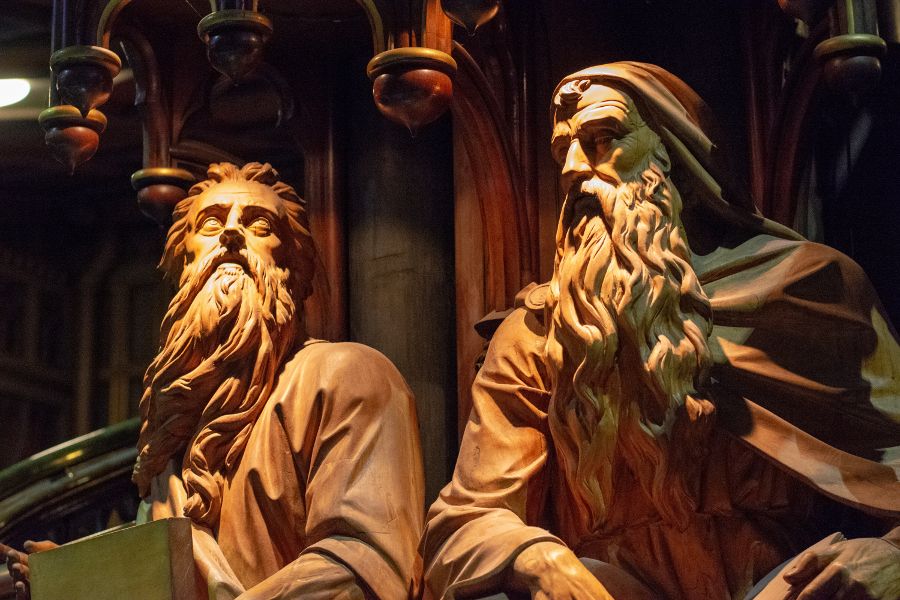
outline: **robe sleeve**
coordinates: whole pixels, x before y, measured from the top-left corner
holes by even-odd
[[[298,559],[287,565],[237,598],[237,600],[266,600],[288,598],[301,598],[305,600],[364,600],[366,596],[353,571],[343,564],[316,552],[309,552],[301,555]]]
[[[549,395],[544,384],[542,355],[544,340],[538,320],[525,309],[517,309],[505,319],[493,338],[483,366],[472,387],[473,408],[464,432],[453,478],[430,509],[420,550],[425,560],[425,599],[455,598],[458,593],[486,593],[497,590],[507,567],[523,548],[540,541],[562,542],[543,528],[525,524],[539,521],[546,490],[543,480],[548,460],[546,411]]]
[[[416,550],[423,518],[423,476],[414,398],[407,385],[392,363],[375,350],[358,344],[320,344],[304,367],[318,387],[308,422],[288,429],[291,446],[300,450],[296,454],[298,472],[305,474],[306,538],[308,543],[299,560],[312,553],[324,555],[344,564],[381,600],[403,599],[417,595],[420,567]]]

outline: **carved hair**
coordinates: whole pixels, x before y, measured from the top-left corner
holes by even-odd
[[[712,405],[696,395],[710,361],[707,338],[711,328],[710,304],[690,263],[690,253],[680,227],[680,199],[666,178],[669,164],[665,149],[656,137],[656,147],[646,159],[641,176],[614,189],[589,181],[583,183],[581,192],[598,199],[580,199],[578,207],[565,204],[557,233],[557,254],[546,306],[548,330],[546,356],[554,387],[548,416],[557,456],[573,505],[569,523],[562,524],[575,537],[597,530],[610,509],[617,469],[628,468],[664,519],[681,525],[693,504],[691,486],[698,467],[699,438],[707,428]],[[604,193],[615,194],[614,202],[601,202]]]
[[[241,168],[225,163],[209,166],[209,179],[192,187],[189,196],[176,207],[161,266],[180,286],[161,325],[161,349],[144,376],[145,389],[140,404],[142,424],[138,445],[139,454],[133,476],[142,496],[149,494],[150,481],[164,469],[166,462],[187,447],[181,471],[188,496],[185,513],[197,522],[214,528],[218,521],[224,475],[235,466],[246,445],[253,426],[273,388],[278,370],[302,330],[302,301],[309,293],[315,254],[302,201],[291,187],[277,180],[277,172],[268,164],[250,163]],[[284,202],[285,219],[278,224],[283,243],[289,246],[285,265],[266,264],[247,247],[246,251],[249,274],[238,268],[215,268],[225,249],[186,264],[184,241],[192,226],[187,217],[197,196],[224,181],[250,181],[269,186]]]

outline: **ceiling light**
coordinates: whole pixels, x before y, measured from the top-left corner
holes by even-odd
[[[30,83],[25,79],[15,78],[17,79],[0,79],[0,107],[11,105],[21,101],[28,95],[31,89]]]

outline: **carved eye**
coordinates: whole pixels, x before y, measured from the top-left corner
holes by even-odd
[[[600,128],[590,134],[590,147],[593,148],[602,155],[608,150],[613,141],[619,139],[618,131],[608,128]]]
[[[607,146],[616,138],[610,131],[606,130],[600,132],[596,135],[594,139],[596,145],[600,145]]]
[[[267,218],[259,217],[252,221],[248,228],[257,236],[262,237],[269,235],[272,230],[271,224]]]
[[[558,137],[551,142],[551,153],[553,157],[558,164],[562,164],[565,160],[567,151],[568,151],[571,141],[562,137]]]
[[[198,232],[202,235],[214,235],[222,230],[222,224],[220,220],[214,216],[210,216],[203,220]]]

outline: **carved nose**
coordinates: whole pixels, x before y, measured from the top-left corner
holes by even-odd
[[[223,231],[220,235],[220,244],[230,251],[236,251],[242,248],[244,244],[244,240],[242,234],[235,229],[229,228]]]
[[[561,170],[562,181],[564,189],[568,189],[575,180],[583,178],[592,172],[592,167],[578,139],[574,139],[571,143],[567,152],[566,157]]]

